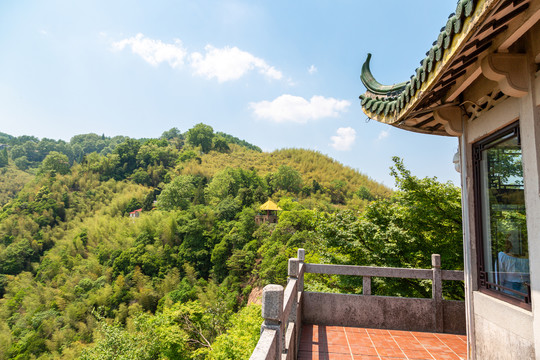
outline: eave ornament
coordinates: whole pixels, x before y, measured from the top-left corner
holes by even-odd
[[[447,133],[452,136],[461,136],[463,132],[462,121],[462,111],[460,107],[456,106],[448,106],[450,107],[439,108],[433,112],[434,117],[439,123],[443,124]]]
[[[490,80],[498,82],[502,92],[508,96],[517,97],[524,97],[528,92],[528,84],[527,79],[528,69],[526,56],[523,54],[501,53],[495,53],[489,55],[482,59],[481,66],[484,76]]]

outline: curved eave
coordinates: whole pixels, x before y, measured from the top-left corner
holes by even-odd
[[[383,85],[376,80],[372,74],[370,68],[370,61],[372,54],[368,53],[367,57],[362,67],[360,78],[365,87],[373,94],[380,95],[387,95],[393,93],[398,93],[402,91],[409,82],[403,82],[398,84],[392,85]]]
[[[437,41],[428,52],[426,57],[422,62],[423,65],[416,71],[417,74],[412,77],[411,81],[414,85],[410,87],[408,92],[404,92],[404,106],[400,108],[396,118],[397,122],[407,121],[406,120],[412,112],[419,110],[418,106],[427,94],[431,93],[436,85],[440,83],[447,70],[449,65],[460,55],[467,42],[472,35],[472,29],[481,24],[488,11],[495,2],[487,0],[479,0],[473,16],[472,10],[465,19],[457,19],[455,15],[451,16],[441,34],[447,34],[449,28],[453,31],[457,30],[455,24],[460,23],[461,31],[457,33],[454,33],[451,41]],[[425,81],[422,81],[422,77],[417,75],[423,72]],[[445,43],[448,43],[448,47],[444,48]],[[461,4],[465,1],[460,1],[457,5]],[[439,42],[444,46],[439,47]]]
[[[445,93],[452,84],[448,81],[449,77],[463,76],[460,72],[455,74],[455,65],[467,52],[467,44],[473,34],[482,25],[488,14],[500,1],[496,0],[460,0],[457,5],[456,12],[450,16],[445,27],[443,27],[437,39],[422,61],[409,82],[397,93],[388,96],[389,92],[381,92],[378,97],[374,90],[388,90],[388,88],[382,89],[375,86],[367,87],[367,92],[360,96],[363,111],[369,118],[401,128],[416,132],[443,135],[448,135],[441,124],[435,126],[429,122],[424,126],[425,121],[421,121],[417,115],[441,104]],[[367,74],[372,76],[369,70],[369,63],[370,55],[365,63],[366,71],[362,70],[362,75]],[[362,83],[374,84],[375,79],[371,80],[368,75],[368,81]]]
[[[429,121],[425,121],[414,124],[410,118],[408,122],[402,122],[396,121],[394,117],[390,116],[382,116],[372,112],[366,111],[363,107],[363,112],[371,119],[375,120],[379,122],[393,126],[400,129],[418,133],[434,135],[445,136],[454,136],[447,133],[444,125],[436,122],[434,118]],[[423,122],[427,123],[427,125],[422,125]]]

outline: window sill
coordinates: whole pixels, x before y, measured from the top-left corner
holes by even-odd
[[[528,311],[532,311],[532,304],[530,303],[526,303],[510,296],[498,291],[496,291],[484,288],[479,288],[478,291],[484,294],[492,297],[515,306],[520,307],[520,308]]]

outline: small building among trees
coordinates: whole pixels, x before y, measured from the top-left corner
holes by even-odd
[[[267,202],[260,206],[259,210],[264,213],[257,214],[255,218],[255,222],[259,225],[262,223],[277,223],[278,219],[277,212],[283,210],[276,205],[273,201],[269,200]]]
[[[140,217],[141,211],[142,213],[142,208],[138,209],[137,209],[131,212],[129,216],[132,218],[136,218]]]

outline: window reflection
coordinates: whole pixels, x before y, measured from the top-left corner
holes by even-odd
[[[483,255],[485,278],[487,287],[524,301],[528,298],[530,279],[523,179],[522,155],[517,132],[512,132],[483,145],[480,154],[480,190],[482,221]]]

